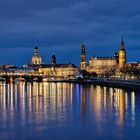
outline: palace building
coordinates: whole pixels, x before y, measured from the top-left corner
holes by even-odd
[[[80,68],[81,70],[85,70],[89,72],[90,73],[104,74],[109,72],[114,71],[117,69],[121,69],[121,68],[125,67],[126,63],[126,51],[125,49],[123,37],[122,38],[121,44],[120,46],[120,50],[118,52],[114,53],[114,56],[112,57],[92,57],[90,58],[88,64],[86,61],[86,49],[85,44],[82,44],[81,49],[81,57]]]
[[[56,57],[55,55],[52,55],[51,64],[45,64],[38,68],[38,73],[46,76],[49,77],[59,78],[64,79],[74,78],[76,73],[78,72],[78,67],[73,64],[69,63],[70,64],[57,64]]]

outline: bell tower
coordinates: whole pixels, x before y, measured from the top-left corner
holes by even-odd
[[[80,69],[85,69],[86,67],[86,55],[85,44],[82,44],[81,49],[81,55],[79,56],[81,56]]]
[[[119,52],[119,68],[121,68],[125,67],[126,61],[126,52],[124,42],[123,36],[122,35],[122,40]]]
[[[56,65],[56,57],[53,53],[52,57],[51,62],[52,65]]]

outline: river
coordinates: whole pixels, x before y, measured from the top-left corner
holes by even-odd
[[[133,140],[131,139],[140,140],[140,93],[132,90],[127,91],[123,89],[112,88],[95,85],[84,85],[68,83],[49,83],[45,82],[39,83],[35,82],[31,83],[22,82],[10,83],[0,82],[0,140],[42,140],[94,140],[92,139],[98,140],[102,139],[107,140],[111,139],[114,140]]]

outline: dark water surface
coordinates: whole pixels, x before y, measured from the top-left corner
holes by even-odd
[[[76,84],[62,83],[49,83],[45,82],[41,83],[30,83],[20,82],[13,84],[6,84],[0,81],[0,140],[42,140],[94,140],[98,139],[111,140],[140,140],[140,92],[126,91],[122,89],[111,88],[96,86],[84,86]]]

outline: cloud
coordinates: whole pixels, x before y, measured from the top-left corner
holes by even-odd
[[[2,0],[0,6],[0,43],[1,49],[3,54],[10,49],[11,50],[15,50],[15,53],[22,53],[22,49],[24,48],[32,55],[31,51],[34,47],[34,45],[39,45],[43,51],[42,52],[49,50],[48,56],[51,56],[51,54],[59,52],[62,59],[59,60],[66,62],[65,58],[70,59],[72,52],[74,54],[72,58],[73,62],[75,58],[75,63],[78,64],[79,58],[77,54],[81,51],[79,49],[81,43],[84,42],[87,44],[88,57],[92,55],[103,55],[107,56],[113,55],[113,52],[118,50],[120,45],[121,35],[124,34],[125,39],[128,53],[136,48],[140,52],[139,44],[140,46],[139,38],[140,30],[139,26],[140,22],[140,15],[139,6],[140,2],[137,0],[132,1],[124,0],[106,0],[108,1],[100,0],[73,0],[69,1],[65,0],[42,0],[38,1],[30,0]],[[27,59],[21,55],[20,58],[9,54],[14,60],[6,58],[10,63],[23,63],[22,59]],[[138,59],[138,57],[134,57],[128,56],[130,60],[136,58],[134,59]],[[49,59],[46,55],[42,54],[44,58]],[[21,61],[16,61],[17,60],[21,59]],[[2,57],[4,58],[4,54]]]

